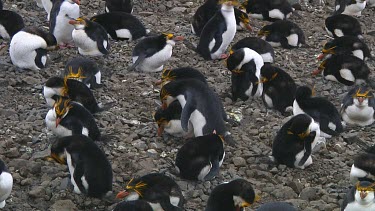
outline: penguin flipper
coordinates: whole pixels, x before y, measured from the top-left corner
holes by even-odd
[[[128,67],[128,71],[134,71],[132,70],[136,69],[137,66],[144,61],[147,55],[145,54],[140,54],[137,59],[129,69]]]
[[[204,177],[205,182],[206,181],[214,179],[215,176],[219,174],[219,170],[220,168],[219,164],[219,160],[220,159],[216,158],[215,159],[210,161],[212,165],[212,166],[209,173]]]
[[[334,15],[335,15],[343,13],[346,7],[347,2],[346,0],[336,1],[335,3],[335,8],[338,4],[340,7],[337,11],[336,8],[333,14]]]
[[[351,92],[353,92],[353,93],[349,93],[344,97],[340,111],[340,114],[342,114],[342,113],[348,106],[353,104],[353,97],[352,97],[354,93],[352,90]]]
[[[215,43],[214,47],[209,51],[212,53],[216,52],[220,47],[223,41],[222,34],[223,36],[223,34],[227,29],[225,23],[226,22],[223,22],[218,25],[218,28],[215,34],[214,35]]]
[[[304,142],[305,153],[304,154],[302,158],[298,164],[299,166],[303,166],[307,160],[310,156],[312,151],[311,145],[315,138],[316,134],[316,132],[314,131],[312,132],[311,132]]]
[[[74,173],[73,177],[76,184],[81,192],[86,193],[87,191],[84,186],[82,182],[82,178],[84,175],[84,167],[83,162],[82,160],[78,158],[79,159],[75,159],[75,166]],[[80,156],[76,153],[72,153],[74,154],[72,156],[76,155],[78,157]]]
[[[282,37],[280,41],[281,46],[284,48],[288,49],[292,49],[294,47],[290,45],[289,46],[288,39],[286,37]]]
[[[107,41],[107,48],[104,47],[104,41],[102,40],[98,40],[97,43],[98,49],[101,53],[105,55],[109,53],[107,49],[109,44]]]
[[[192,98],[188,98],[190,97],[186,98],[188,99],[182,111],[181,116],[181,125],[184,131],[188,132],[188,126],[191,114],[195,110],[194,106],[193,106],[191,101],[188,100]]]

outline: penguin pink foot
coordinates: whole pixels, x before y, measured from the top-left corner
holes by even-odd
[[[221,54],[220,58],[223,59],[225,59],[229,57],[229,55],[227,54]]]

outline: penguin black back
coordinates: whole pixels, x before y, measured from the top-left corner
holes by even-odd
[[[73,79],[79,80],[83,83],[90,86],[90,88],[96,88],[101,86],[101,74],[99,69],[96,63],[93,61],[87,58],[83,57],[75,57],[77,58],[70,59],[67,63],[63,72],[62,75],[63,78],[66,77]]]
[[[302,30],[298,25],[290,21],[286,20],[279,20],[269,25],[264,26],[258,33],[258,35],[262,35],[265,36],[265,40],[268,42],[280,43],[283,48],[289,48],[300,47],[303,45],[301,44],[306,44],[304,32]],[[297,35],[297,37],[294,36]]]
[[[113,211],[153,211],[152,207],[146,201],[142,200],[136,200],[132,201],[123,201],[117,204]]]
[[[255,51],[262,56],[264,62],[267,63],[272,63],[274,59],[275,55],[273,47],[267,42],[264,40],[257,37],[246,37],[240,40],[232,46],[231,50],[233,51],[237,50],[241,48],[245,48],[246,47],[251,49]],[[270,55],[265,55],[268,54]]]
[[[0,26],[4,27],[6,34],[2,32],[0,32],[0,38],[6,39],[10,39],[15,34],[24,28],[24,22],[21,16],[15,12],[7,10],[1,10],[0,8]]]
[[[326,43],[323,48],[322,53],[325,54],[333,54],[337,55],[346,54],[351,54],[361,59],[371,58],[371,55],[370,50],[367,45],[364,41],[355,36],[341,36],[343,37],[338,37]]]
[[[218,0],[206,0],[203,5],[200,6],[197,10],[192,18],[192,27],[193,33],[197,35],[199,37],[204,27],[209,20],[214,16],[216,12],[220,9],[218,5]]]
[[[358,20],[355,18],[351,16],[343,14],[339,14],[337,15],[331,16],[327,18],[326,17],[325,23],[326,29],[331,33],[332,33],[333,37],[341,37],[346,35],[351,36],[356,36],[361,39],[363,38],[362,33],[361,26]]]
[[[146,37],[139,41],[135,46],[132,53],[132,56],[138,56],[141,54],[146,53],[146,58],[151,56],[158,52],[159,51],[164,48],[167,43],[167,36],[164,34],[160,34],[162,35],[152,36]]]
[[[101,53],[102,52],[104,54],[108,54],[109,46],[109,42],[107,47],[102,46],[103,42],[103,40],[108,40],[108,36],[104,27],[98,23],[91,21],[87,19],[83,19],[85,24],[85,28],[84,29],[88,37],[92,39],[91,40],[95,41],[98,43],[98,47]],[[103,48],[103,49],[100,47],[101,45]]]
[[[105,11],[108,12],[114,12],[116,11],[121,12],[132,13],[133,9],[133,0],[104,0],[106,1],[105,8],[106,6]]]
[[[46,41],[48,47],[57,45],[57,43],[56,39],[53,34],[50,33],[33,26],[30,27],[26,27],[21,30],[23,31],[32,34],[34,34],[41,37]]]
[[[259,18],[258,16],[262,16],[261,20],[262,19],[272,21],[283,20],[287,19],[292,13],[294,11],[292,7],[288,1],[286,0],[246,0],[242,5],[246,10],[247,13],[251,16]]]
[[[188,79],[186,78],[195,79],[201,81],[206,84],[207,84],[207,82],[205,76],[198,70],[194,68],[190,67],[180,67],[182,68],[168,69],[163,70],[161,78],[162,82],[167,81],[182,79]]]
[[[165,121],[169,122],[171,120],[177,120],[181,119],[181,116],[182,108],[179,102],[177,101],[173,101],[173,102],[169,104],[169,106],[165,109],[160,108],[155,112],[154,117],[155,121],[159,124],[159,122]]]

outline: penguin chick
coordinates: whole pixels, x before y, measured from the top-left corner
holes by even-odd
[[[135,200],[133,201],[123,201],[117,204],[113,211],[153,211],[153,210],[150,204],[147,202],[143,200]]]
[[[179,149],[177,153],[175,162],[176,168],[182,178],[192,180],[200,180],[202,181],[211,180],[219,174],[219,169],[223,162],[225,156],[223,140],[221,136],[214,134],[197,137],[187,142]]]
[[[226,61],[226,65],[228,70],[232,72],[231,80],[232,84],[231,86],[232,94],[232,100],[235,101],[239,98],[244,101],[248,100],[250,96],[251,97],[258,97],[262,95],[263,89],[263,84],[259,83],[260,77],[260,72],[261,68],[264,64],[262,57],[255,51],[246,47],[231,52],[229,56]]]
[[[57,163],[65,164],[65,156],[71,177],[71,181],[74,187],[74,192],[78,194],[83,193],[91,197],[101,198],[112,192],[112,184],[113,174],[111,165],[103,151],[88,137],[80,134],[81,135],[73,135],[60,138],[53,143],[51,147],[51,156]]]
[[[56,40],[53,35],[35,27],[26,27],[14,35],[11,41],[9,51],[12,63],[16,66],[20,68],[34,70],[39,70],[45,67],[47,59],[47,50],[48,48],[56,45]]]
[[[169,82],[170,81],[182,79],[193,78],[197,80],[201,81],[206,84],[207,84],[207,82],[205,76],[198,70],[194,68],[190,67],[180,67],[182,68],[168,69],[164,69],[161,76],[161,80],[156,83],[157,85],[161,84],[165,84]]]
[[[308,166],[312,164],[312,158],[311,156],[312,150],[315,146],[320,135],[319,125],[309,116],[305,114],[298,114],[290,119],[288,122],[286,122],[278,132],[273,142],[272,151],[272,156],[278,164],[283,164],[291,168],[295,167],[297,168],[304,169]]]
[[[146,36],[147,31],[141,21],[134,16],[130,14],[122,12],[112,12],[93,16],[90,20],[97,23],[103,26],[112,39],[117,40],[127,40],[132,41],[140,38]]]
[[[267,42],[264,40],[257,37],[246,37],[240,40],[232,46],[231,51],[234,51],[238,49],[247,47],[255,51],[262,56],[264,63],[273,63],[274,61],[275,55],[273,47]]]
[[[360,154],[354,158],[354,162],[351,168],[350,175],[350,180],[352,183],[356,183],[358,181],[364,181],[375,182],[375,146],[372,146],[363,153]]]
[[[176,41],[180,41],[184,38],[180,36],[173,37],[175,36],[173,34],[169,34],[163,33],[162,35],[156,36],[147,37],[139,41],[134,48],[132,54],[133,65],[129,69],[129,71],[134,70],[148,72],[157,72],[162,71],[165,63],[171,58],[172,54],[172,50],[174,46]]]
[[[336,0],[335,3],[335,10],[334,15],[341,14],[356,16],[361,16],[361,13],[363,9],[364,11],[366,4],[366,0]]]
[[[348,191],[344,199],[341,207],[341,211],[356,211],[354,210],[368,211],[375,210],[375,199],[374,194],[375,188],[375,183],[371,183],[367,181],[361,181],[363,182],[359,182]]]
[[[287,0],[281,0],[277,1],[271,0],[247,0],[242,4],[242,8],[244,8],[249,15],[253,18],[267,20],[271,21],[280,20],[284,20],[290,17],[292,14],[294,10],[291,5]]]
[[[370,71],[368,67],[364,61],[356,57],[351,55],[347,55],[343,54],[344,55],[334,55],[327,59],[322,62],[317,70],[313,71],[312,75],[316,75],[322,73],[323,77],[328,80],[339,82],[347,86],[351,86],[355,84],[361,84],[367,82],[369,77]]]
[[[362,33],[361,26],[358,20],[352,16],[341,14],[337,15],[331,16],[325,19],[325,29],[329,36],[331,36],[335,38],[345,36],[355,36],[361,39],[363,39]]]
[[[68,61],[62,74],[63,79],[65,76],[69,79],[74,79],[80,81],[85,84],[90,88],[97,88],[102,86],[101,81],[101,72],[95,62],[87,58],[81,57],[77,57]]]
[[[294,99],[295,99],[296,85],[294,81],[290,75],[283,70],[279,68],[272,66],[266,63],[261,69],[261,76],[260,81],[263,85],[262,99],[265,105],[269,108],[273,108],[279,111],[284,115],[288,107],[292,107]]]
[[[47,114],[45,119],[46,125],[54,134],[60,137],[70,136],[77,134],[82,134],[87,136],[96,141],[100,140],[100,132],[94,118],[90,112],[78,103],[70,100],[71,99],[60,97],[62,96],[56,96],[55,103],[54,107],[49,110]]]
[[[3,160],[0,159],[0,208],[4,208],[6,204],[6,201],[5,201],[10,195],[12,190],[13,184],[13,178],[6,166]]]
[[[133,0],[105,0],[105,10],[107,13],[112,12],[119,12],[132,13],[133,11]]]
[[[9,40],[18,32],[24,28],[24,22],[21,16],[15,12],[7,10],[0,10],[0,39],[4,39]]]
[[[307,114],[312,117],[314,121],[318,123],[321,131],[321,136],[328,138],[340,134],[343,130],[343,126],[341,122],[341,117],[335,106],[331,102],[324,98],[320,97],[312,97],[312,91],[309,87],[305,86],[297,87],[296,97],[293,103],[293,115],[303,114],[303,113]]]
[[[306,44],[305,42],[305,38],[304,33],[300,27],[296,24],[290,21],[286,20],[279,20],[269,25],[264,26],[258,33],[258,37],[259,36],[266,41],[271,44],[271,46],[275,47],[279,47],[280,46],[288,49],[301,47]]]
[[[152,206],[153,210],[169,210],[173,211],[182,209],[184,202],[184,198],[182,194],[181,190],[179,186],[174,180],[169,177],[159,173],[151,173],[135,179],[133,178],[129,181],[124,190],[118,193],[116,197],[121,199],[125,197],[125,201],[132,201],[136,200],[141,199],[146,201]]]
[[[290,204],[285,202],[270,202],[265,204],[264,204],[259,207],[256,211],[289,211],[297,211],[297,209]]]
[[[374,121],[375,100],[374,98],[375,96],[369,88],[365,86],[356,86],[351,89],[346,95],[343,100],[341,107],[341,115],[343,120],[347,123],[353,125],[366,126],[371,125]]]
[[[72,33],[72,36],[75,44],[78,48],[78,50],[81,55],[94,56],[99,56],[108,54],[110,47],[106,30],[99,24],[80,17],[75,20],[70,20],[68,23],[74,25],[74,29]]]
[[[258,201],[259,197],[255,193],[250,183],[243,179],[236,179],[228,183],[223,183],[215,187],[212,191],[208,199],[207,204],[205,211],[232,211],[243,210],[243,208],[247,207],[254,203],[254,202]]]

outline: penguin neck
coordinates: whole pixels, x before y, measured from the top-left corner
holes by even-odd
[[[224,3],[221,7],[221,11],[225,12],[226,13],[233,13],[234,15],[234,7],[233,6],[229,6],[225,4]],[[225,16],[224,13],[223,15]]]

